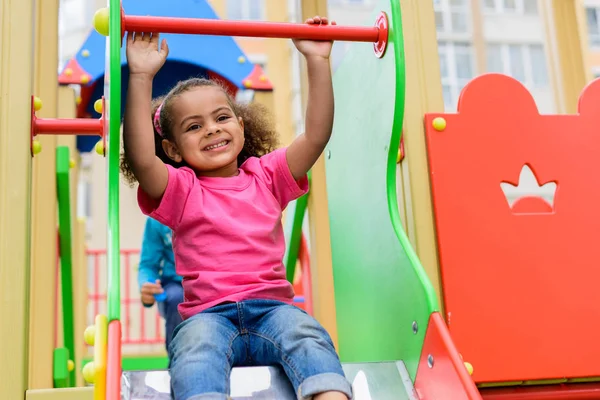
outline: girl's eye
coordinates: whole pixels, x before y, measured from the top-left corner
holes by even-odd
[[[198,124],[194,124],[190,126],[187,130],[188,131],[200,129],[200,125]]]
[[[223,115],[219,117],[218,117],[217,121],[223,121],[229,118],[229,116],[227,115]]]

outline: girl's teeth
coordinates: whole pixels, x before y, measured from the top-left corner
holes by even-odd
[[[215,148],[221,147],[227,144],[227,142],[225,141],[222,142],[215,145],[208,146],[207,149],[207,150],[211,150]]]

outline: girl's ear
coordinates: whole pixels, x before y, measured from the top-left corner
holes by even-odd
[[[242,118],[243,117],[238,117],[238,120],[240,125],[242,129],[242,133],[244,130],[244,122]]]
[[[182,157],[176,145],[170,141],[166,139],[163,139],[161,143],[162,145],[163,150],[168,157],[177,163],[179,163],[182,161]]]

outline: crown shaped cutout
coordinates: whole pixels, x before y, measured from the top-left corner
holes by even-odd
[[[538,180],[530,166],[526,164],[521,168],[518,185],[508,182],[502,181],[500,185],[510,208],[514,214],[546,214],[554,212],[554,199],[557,188],[556,182],[552,181],[540,185]]]

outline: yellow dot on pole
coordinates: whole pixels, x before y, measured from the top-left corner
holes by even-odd
[[[34,140],[32,144],[32,150],[34,155],[35,155],[39,154],[42,150],[42,148],[41,144],[38,140]]]
[[[103,110],[103,103],[102,99],[99,99],[95,101],[94,105],[94,109],[97,113],[102,114]]]
[[[42,106],[42,101],[39,97],[35,96],[34,99],[34,110],[37,111],[41,110]]]
[[[96,153],[103,156],[104,154],[104,144],[102,140],[101,140],[95,145],[95,149]]]
[[[101,8],[94,14],[93,21],[93,25],[96,31],[100,34],[104,36],[109,36],[109,12],[108,8]]]
[[[86,363],[84,367],[83,366],[82,374],[85,381],[89,383],[94,383],[95,371],[95,366],[93,361]]]
[[[95,325],[90,325],[85,329],[84,334],[84,339],[85,343],[91,346],[95,345],[94,344],[95,338],[95,332],[96,330]]]

